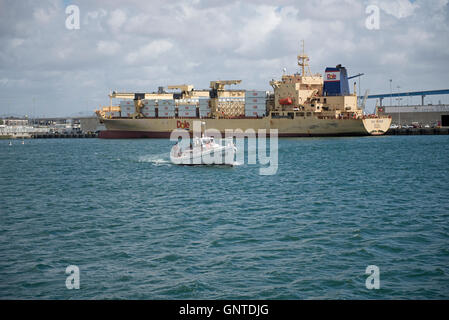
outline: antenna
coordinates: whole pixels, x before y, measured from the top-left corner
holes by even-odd
[[[301,54],[297,56],[298,62],[298,64],[301,68],[301,76],[305,76],[305,67],[307,66],[309,69],[309,74],[311,73],[310,70],[309,65],[308,63],[309,59],[308,55],[305,54],[304,44],[304,40],[302,40],[302,54]]]

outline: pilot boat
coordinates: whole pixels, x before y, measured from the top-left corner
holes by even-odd
[[[170,154],[170,159],[172,163],[182,165],[225,165],[232,166],[234,163],[236,148],[232,138],[221,139],[217,141],[212,137],[204,136],[200,137],[194,137],[189,147],[183,148],[180,143],[176,143],[172,148]]]

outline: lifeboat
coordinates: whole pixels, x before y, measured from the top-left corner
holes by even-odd
[[[286,98],[280,99],[279,102],[281,105],[291,105],[293,102],[291,98],[289,97]]]

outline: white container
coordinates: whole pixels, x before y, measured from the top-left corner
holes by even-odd
[[[134,107],[121,107],[121,110],[119,110],[123,113],[134,113],[135,110]]]
[[[245,94],[245,99],[248,98],[260,97],[264,97],[265,98],[267,94],[266,91],[246,91]]]
[[[121,111],[121,115],[122,119],[124,116],[125,118],[130,117],[132,116],[133,112],[127,112]]]
[[[265,104],[266,102],[266,98],[264,97],[246,97],[245,99],[245,103],[254,103],[259,104],[263,103]]]
[[[145,100],[141,100],[144,105],[152,106],[156,106],[157,104],[157,100],[155,99],[143,99]]]
[[[189,111],[196,110],[196,106],[194,105],[179,105],[178,108],[178,110],[184,110]]]
[[[245,110],[252,110],[256,111],[257,110],[261,110],[265,111],[266,110],[266,106],[265,102],[264,104],[257,104],[251,103],[253,104],[245,104]]]
[[[144,116],[147,117],[156,117],[156,113],[154,112],[143,112]]]
[[[158,116],[162,118],[174,117],[175,115],[174,109],[173,111],[159,111]]]
[[[175,105],[159,105],[158,110],[163,112],[168,111],[173,111],[174,113],[175,109]]]
[[[161,106],[173,105],[173,106],[175,105],[175,101],[172,99],[168,100],[169,99],[164,100],[159,100],[158,102],[159,106],[163,105]]]
[[[140,111],[145,112],[155,112],[156,106],[148,105],[146,105],[140,109],[142,110]]]
[[[181,117],[196,117],[196,110],[182,110],[178,111],[178,116]]]
[[[265,116],[265,111],[256,110],[252,111],[254,110],[245,110],[245,116],[248,117],[261,117]]]
[[[210,115],[210,111],[206,110],[200,110],[199,112],[199,116],[202,117],[209,117]]]
[[[120,106],[125,106],[129,105],[134,106],[134,101],[132,100],[124,100],[120,101]]]

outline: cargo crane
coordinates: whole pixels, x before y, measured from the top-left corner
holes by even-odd
[[[214,90],[224,90],[225,85],[230,85],[237,84],[241,83],[242,80],[220,80],[218,81],[211,81],[210,84],[210,88]]]
[[[359,74],[352,76],[348,77],[348,81],[349,80],[353,78],[359,78],[359,91],[360,91],[361,90],[360,79],[362,75],[363,77],[364,73],[359,73]],[[357,95],[357,92],[355,92],[353,93]],[[360,93],[362,92],[359,92],[359,97],[360,95]],[[362,110],[364,107],[363,105],[363,107]]]

